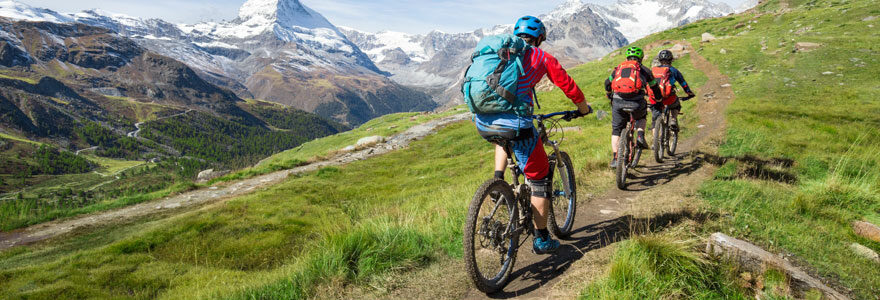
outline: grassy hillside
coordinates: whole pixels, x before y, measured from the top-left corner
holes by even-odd
[[[89,296],[105,297],[132,296],[136,298],[221,297],[303,298],[314,294],[318,286],[347,284],[380,285],[383,274],[421,268],[434,262],[461,255],[461,230],[467,203],[476,187],[491,174],[492,146],[479,137],[470,123],[464,122],[445,129],[403,150],[368,160],[297,176],[269,189],[201,211],[130,227],[110,228],[51,245],[18,248],[4,253],[0,262],[2,267],[0,289],[17,297],[59,295],[70,297]],[[576,166],[580,192],[584,195],[606,189],[613,179],[606,167],[609,158],[610,119],[597,120],[591,117],[562,126],[580,126],[582,131],[566,133],[563,148],[571,154]],[[375,120],[351,132],[317,140],[272,157],[250,171],[263,172],[270,168],[327,155],[370,135],[390,136],[411,126],[443,115],[396,114]],[[573,69],[572,74],[588,95],[598,109],[610,111],[601,84],[621,57],[604,60]],[[574,108],[558,89],[541,95],[544,113]],[[700,86],[706,79],[685,58],[677,63],[694,86]],[[689,115],[686,124],[693,124],[694,115]]]
[[[880,209],[880,170],[876,154],[880,144],[876,139],[880,134],[880,104],[874,96],[880,87],[880,79],[863,75],[880,66],[877,46],[880,42],[877,19],[868,17],[880,15],[880,10],[874,1],[769,1],[750,13],[700,22],[651,36],[636,43],[643,45],[657,40],[684,39],[701,46],[700,53],[721,69],[730,78],[737,97],[727,113],[729,126],[726,141],[721,145],[716,160],[722,164],[715,178],[700,187],[700,196],[722,216],[702,229],[707,233],[719,231],[752,241],[773,252],[790,255],[796,263],[832,282],[852,290],[857,299],[873,299],[880,291],[880,270],[875,263],[854,254],[848,247],[854,242],[880,251],[880,244],[854,235],[851,228],[852,221],[867,219],[876,222]],[[821,47],[812,51],[796,51],[796,44],[801,42],[820,43]],[[708,32],[720,39],[710,43],[700,43],[700,34]],[[599,287],[593,286],[585,290],[583,295],[588,298],[616,298],[592,294]],[[626,255],[626,250],[619,250],[617,255]],[[612,281],[620,275],[609,274]]]
[[[0,253],[0,293],[15,298],[127,297],[132,298],[305,298],[352,284],[381,291],[386,274],[416,270],[461,255],[461,230],[467,203],[476,187],[491,174],[492,146],[479,138],[471,124],[464,122],[449,127],[405,149],[365,161],[295,176],[276,186],[181,216],[103,229],[48,244],[15,248]],[[722,217],[707,222],[698,233],[721,231],[753,241],[772,251],[793,254],[792,260],[852,290],[858,299],[876,296],[880,272],[873,263],[855,257],[846,247],[854,241],[880,251],[880,245],[855,237],[848,228],[852,219],[878,219],[878,191],[877,145],[880,105],[871,97],[880,84],[867,73],[877,67],[876,45],[878,20],[860,21],[870,15],[880,15],[873,1],[792,1],[784,14],[778,1],[761,5],[762,16],[746,15],[709,20],[648,37],[635,44],[644,45],[657,40],[686,39],[730,78],[737,96],[728,113],[728,138],[719,150],[720,172],[699,190],[706,206]],[[642,272],[611,272],[594,284],[585,283],[584,298],[640,298],[646,290],[673,298],[697,294],[707,297],[735,297],[739,292],[723,269],[701,260],[681,235],[640,238],[619,244],[610,270],[646,270]],[[609,188],[613,178],[606,166],[609,159],[610,119],[587,118],[563,126],[581,126],[582,130],[567,133],[563,148],[573,156],[581,197]],[[352,133],[316,141],[271,158],[251,171],[259,172],[324,155],[351,144],[361,136],[390,134],[405,127],[411,115],[399,115],[376,121]],[[596,108],[609,111],[601,83],[622,58],[617,54],[570,70]],[[572,108],[559,90],[539,95],[545,112]],[[707,80],[685,58],[675,62],[695,88]],[[792,53],[795,41],[819,42],[825,46],[811,52]],[[681,124],[692,133],[700,117],[689,113]],[[721,39],[702,45],[698,36],[708,31]],[[685,112],[691,111],[700,100],[686,102]],[[638,290],[625,279],[645,283]]]

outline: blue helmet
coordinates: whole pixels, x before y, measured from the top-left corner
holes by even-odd
[[[542,21],[536,17],[530,16],[524,16],[518,20],[515,26],[514,31],[514,35],[526,34],[531,36],[537,38],[546,33],[546,29]]]

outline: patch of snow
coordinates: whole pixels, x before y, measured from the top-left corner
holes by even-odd
[[[213,41],[204,43],[196,42],[194,44],[200,47],[205,48],[219,48],[236,49],[240,49],[239,47],[234,45],[218,41]]]
[[[12,0],[8,0],[6,1],[0,1],[0,17],[5,17],[17,20],[21,20],[39,22],[70,23],[76,21],[69,17],[48,9],[38,8],[33,7],[27,4]]]

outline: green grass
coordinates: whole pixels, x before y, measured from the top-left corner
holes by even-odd
[[[30,78],[13,76],[4,74],[0,74],[0,78],[16,80],[23,81],[32,85],[36,85],[38,82],[38,80]]]
[[[44,245],[0,253],[0,292],[12,298],[82,297],[179,298],[279,298],[297,299],[315,296],[317,286],[329,284],[381,286],[383,274],[421,268],[438,260],[461,255],[461,231],[468,202],[474,191],[492,172],[493,146],[480,138],[470,122],[461,122],[413,144],[408,148],[367,160],[290,177],[287,181],[251,195],[236,198],[226,203],[172,218],[100,229],[90,233]],[[257,166],[228,176],[218,181],[246,178],[328,156],[364,137],[376,135],[388,137],[430,120],[461,112],[452,110],[438,115],[407,113],[390,115],[371,121],[352,131],[316,140],[273,156]],[[578,126],[583,130],[567,132],[562,147],[573,158],[581,199],[610,187],[613,177],[606,167],[610,157],[610,116],[601,120],[591,116],[561,126]],[[623,57],[617,56],[571,69],[571,73],[595,108],[610,111],[608,101],[604,99],[604,80]],[[558,89],[540,95],[543,113],[574,109],[574,105]],[[706,76],[695,70],[687,57],[675,62],[696,89],[706,81]],[[695,128],[699,116],[689,113],[683,123],[687,131]],[[691,110],[698,101],[685,102],[685,112]]]
[[[277,171],[296,167],[314,161],[330,158],[344,148],[350,145],[354,145],[361,138],[372,136],[378,136],[389,137],[405,131],[413,126],[425,123],[429,121],[463,112],[459,110],[453,109],[437,114],[405,113],[391,114],[374,119],[352,130],[307,142],[297,147],[273,155],[263,160],[255,166],[243,169],[213,180],[208,184],[244,179]],[[247,100],[251,103],[258,103],[258,100]]]
[[[101,169],[98,175],[107,176],[112,176],[117,174],[122,171],[135,167],[147,164],[146,162],[142,161],[131,161],[108,158],[91,155],[85,156],[90,160],[100,165]]]
[[[24,138],[11,135],[3,133],[0,133],[0,138],[5,139],[21,142],[32,144],[38,146],[43,145],[42,143],[34,141]]]
[[[96,297],[189,298],[301,298],[314,295],[316,286],[337,283],[369,286],[378,284],[383,274],[423,267],[442,257],[459,257],[461,253],[461,231],[467,204],[475,188],[491,175],[493,146],[480,138],[470,122],[461,122],[412,144],[406,149],[347,165],[294,176],[282,183],[252,195],[236,198],[224,204],[165,220],[98,230],[101,236],[110,237],[96,240],[93,233],[53,244],[0,254],[0,292],[11,297]],[[581,132],[568,132],[563,147],[573,158],[582,195],[598,192],[610,185],[612,179],[605,167],[610,156],[608,141],[610,119],[586,118],[561,126],[581,126]],[[355,143],[361,137],[375,135],[389,136],[438,116],[418,116],[411,122],[412,114],[396,114],[368,123],[352,132],[318,140],[274,157],[274,163],[307,160]],[[589,91],[601,90],[606,71],[587,75],[593,68],[589,65],[577,69],[576,80]],[[558,91],[542,94],[543,113],[575,107]],[[604,62],[602,68],[610,67],[613,62]],[[593,176],[603,171],[610,176]],[[268,162],[257,168],[273,165]]]
[[[692,241],[683,241],[667,235],[651,235],[649,236],[640,236],[621,242],[613,255],[611,263],[605,277],[591,284],[581,292],[580,299],[749,299],[735,284],[735,272],[731,272],[731,268],[709,261],[697,248],[697,243]]]
[[[864,219],[877,221],[880,210],[880,159],[875,155],[880,147],[880,103],[874,97],[880,89],[880,78],[861,75],[880,66],[876,49],[880,41],[877,29],[878,21],[864,22],[866,16],[879,14],[873,1],[791,1],[793,11],[783,14],[746,15],[708,20],[652,36],[639,43],[662,39],[684,39],[699,45],[699,35],[706,31],[723,38],[701,46],[700,53],[720,68],[730,78],[737,98],[727,112],[729,127],[726,140],[718,152],[726,161],[714,178],[701,187],[700,195],[725,216],[704,229],[728,232],[756,243],[773,252],[789,253],[821,275],[852,289],[856,298],[869,299],[880,293],[880,267],[853,254],[847,247],[852,243],[859,243],[879,251],[880,244],[855,236],[851,229],[851,222]],[[816,42],[825,45],[815,51],[793,53],[795,42]],[[779,5],[775,0],[760,6],[759,11],[773,12]],[[751,21],[754,30],[736,26]]]

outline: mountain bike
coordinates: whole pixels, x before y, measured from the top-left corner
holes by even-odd
[[[636,121],[633,117],[634,108],[624,108],[623,111],[627,112],[630,116],[630,120],[625,129],[620,137],[618,144],[618,151],[616,173],[616,182],[619,189],[624,190],[626,186],[626,181],[628,174],[628,170],[637,166],[643,149],[637,145],[637,134]]]
[[[517,252],[521,245],[520,236],[523,232],[527,236],[533,232],[531,201],[531,188],[525,181],[523,172],[516,163],[511,147],[511,141],[499,137],[490,141],[503,147],[507,154],[508,165],[514,176],[511,183],[498,179],[490,179],[480,186],[471,201],[465,226],[463,240],[465,263],[466,269],[478,290],[488,294],[500,290],[507,282],[516,260]],[[559,238],[565,238],[571,234],[577,205],[574,169],[569,155],[558,148],[564,139],[564,133],[559,125],[560,120],[570,121],[577,116],[576,110],[533,116],[536,121],[540,136],[545,145],[552,147],[552,153],[548,156],[551,173],[550,177],[553,189],[547,225],[549,231]],[[562,135],[557,139],[549,135],[545,122],[550,124],[550,133]]]
[[[655,122],[655,127],[653,131],[653,154],[657,163],[663,163],[664,159],[664,155],[674,156],[677,146],[679,135],[679,130],[673,130],[669,126],[671,118],[672,120],[671,112],[668,105],[665,105],[662,113],[659,122]],[[678,97],[678,100],[682,102],[690,100],[693,97],[689,96],[690,97]]]

